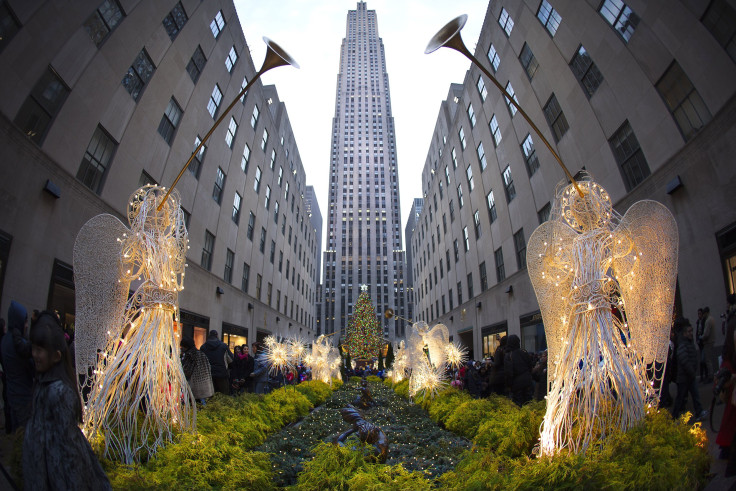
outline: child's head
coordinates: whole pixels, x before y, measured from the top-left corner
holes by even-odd
[[[40,373],[45,373],[60,363],[66,370],[66,364],[71,363],[68,346],[65,339],[63,330],[55,313],[45,311],[39,314],[36,322],[31,330],[30,336],[32,345],[32,354],[36,367],[36,371]]]

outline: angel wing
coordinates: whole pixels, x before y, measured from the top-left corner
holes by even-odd
[[[110,214],[102,214],[94,217],[85,223],[77,235],[73,255],[75,287],[76,316],[75,321],[75,348],[77,373],[87,375],[88,367],[97,365],[97,349],[103,349],[109,336],[108,331],[114,336],[119,335],[130,283],[121,279],[121,243],[117,240],[130,230],[119,220]]]
[[[567,333],[568,311],[568,304],[563,297],[567,297],[570,292],[573,279],[572,259],[569,255],[572,248],[571,244],[578,234],[569,226],[558,220],[550,220],[540,225],[530,236],[527,247],[527,266],[530,278],[536,294],[543,319],[548,348],[549,359],[553,362],[558,359],[563,341]]]
[[[436,324],[425,336],[425,342],[428,348],[430,361],[433,366],[437,367],[444,366],[446,359],[446,345],[449,344],[449,332],[446,326],[442,324]]]
[[[614,232],[615,244],[623,244],[623,249],[614,252],[613,269],[618,279],[633,347],[646,363],[666,361],[677,272],[678,248],[678,228],[672,213],[662,204],[648,199],[631,205]]]

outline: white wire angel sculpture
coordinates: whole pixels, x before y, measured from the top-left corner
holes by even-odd
[[[542,425],[540,450],[543,455],[550,455],[565,449],[573,453],[583,452],[613,429],[627,430],[644,417],[647,404],[656,404],[658,393],[656,382],[663,372],[666,361],[676,278],[678,245],[677,225],[667,207],[653,201],[637,201],[622,218],[613,210],[608,193],[591,179],[577,182],[583,192],[582,197],[573,184],[560,188],[551,219],[537,228],[530,238],[527,248],[527,265],[543,317],[549,351],[550,364],[546,413]]]
[[[179,359],[179,338],[174,323],[179,319],[178,292],[183,289],[183,283],[188,239],[178,194],[175,190],[158,211],[165,189],[147,184],[131,196],[128,210],[129,230],[116,218],[110,215],[100,215],[93,218],[80,230],[75,244],[74,263],[77,300],[76,359],[78,373],[87,377],[86,390],[89,394],[86,404],[84,431],[90,440],[104,439],[103,454],[128,464],[151,456],[164,444],[172,439],[175,430],[194,431],[197,409]],[[131,282],[141,281],[129,300],[128,293]]]
[[[446,347],[449,343],[449,333],[446,325],[438,324],[430,329],[426,322],[420,321],[413,324],[409,331],[406,347],[406,366],[411,369],[409,385],[409,395],[413,396],[420,392],[433,397],[444,386],[446,377],[445,373],[447,356]]]

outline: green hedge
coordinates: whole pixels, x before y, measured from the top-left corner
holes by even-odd
[[[114,489],[201,489],[205,488],[234,489],[250,488],[259,489],[274,489],[272,465],[268,454],[250,450],[264,442],[269,435],[281,429],[284,425],[294,422],[308,414],[309,410],[329,398],[333,391],[328,384],[318,381],[312,381],[307,384],[281,388],[266,395],[245,394],[235,397],[216,395],[203,407],[199,408],[197,415],[197,434],[182,434],[177,437],[177,441],[161,449],[153,460],[139,465],[127,466],[105,460],[101,460]]]

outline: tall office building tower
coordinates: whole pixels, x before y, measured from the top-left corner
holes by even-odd
[[[413,320],[414,312],[414,277],[412,268],[413,262],[412,251],[410,247],[406,248],[406,305],[407,319]],[[408,245],[412,244],[412,238],[415,231],[419,224],[419,218],[422,213],[424,202],[424,198],[414,198],[413,202],[405,228],[405,243]]]
[[[366,285],[378,315],[390,306],[400,317],[405,317],[404,276],[404,253],[401,242],[399,195],[395,137],[383,43],[378,35],[376,11],[366,9],[366,2],[358,2],[357,9],[348,11],[346,33],[341,46],[340,70],[337,79],[336,101],[332,132],[327,247],[325,254],[324,309],[326,333],[344,332],[362,286]],[[392,339],[402,336],[405,328],[400,320],[389,320],[381,315],[385,338]]]

